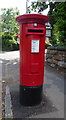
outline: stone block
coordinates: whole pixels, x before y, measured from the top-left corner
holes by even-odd
[[[52,59],[47,59],[47,62],[52,63]]]
[[[47,62],[53,67],[57,66],[59,68],[64,68],[62,69],[66,68],[66,58],[65,54],[66,54],[64,50],[61,50],[61,48],[57,49],[53,49],[53,46],[52,49],[47,49],[46,58]]]
[[[55,67],[57,65],[53,64],[50,64],[51,67]]]
[[[64,59],[65,58],[61,55],[58,55],[54,56],[56,60],[58,60],[63,61]]]
[[[48,50],[48,52],[46,53],[53,55],[57,54],[57,50]]]
[[[58,64],[60,67],[66,68],[66,62],[62,61],[59,61]]]
[[[54,59],[53,58],[53,63],[58,64],[58,61]]]

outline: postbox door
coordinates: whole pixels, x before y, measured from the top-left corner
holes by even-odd
[[[21,48],[22,50],[22,60],[20,61],[21,65],[21,76],[22,82],[21,80],[22,85],[29,86],[38,86],[42,84],[43,84],[43,80],[44,78],[43,79],[44,71],[44,58],[45,42],[45,28],[43,25],[42,28],[39,28],[39,27],[35,29],[36,28],[30,28],[30,30],[28,26],[27,29],[24,24],[23,26],[23,35]],[[25,31],[27,32],[24,32]]]

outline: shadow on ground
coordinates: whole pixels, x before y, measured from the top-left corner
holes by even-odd
[[[55,87],[56,85],[60,92],[62,92],[64,95],[64,81],[65,83],[64,78],[64,71],[56,70],[56,69],[51,67],[46,64],[48,63],[45,63],[45,79],[50,80],[52,80],[52,84],[51,84],[50,84],[48,80],[48,83],[46,83],[45,87],[47,88],[45,89],[50,88],[51,88],[52,85],[53,84]],[[65,74],[65,76],[66,76],[66,75]]]
[[[45,96],[47,95],[43,95],[43,97],[42,101],[39,105],[33,106],[31,106],[27,107],[29,106],[24,106],[20,105],[19,98],[19,85],[13,84],[15,85],[10,85],[10,90],[12,102],[13,108],[13,117],[16,118],[28,118],[39,114],[52,112],[56,110],[57,112],[57,110],[53,105],[53,103],[48,99],[49,98]]]

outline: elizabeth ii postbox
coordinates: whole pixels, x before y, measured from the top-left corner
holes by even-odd
[[[49,21],[49,18],[50,17],[46,16],[39,14],[23,14],[25,15],[18,16],[16,19],[16,20],[20,25],[20,103],[23,105],[35,105],[41,102],[42,96],[42,92],[44,80],[44,58],[45,46],[45,42],[46,28],[45,23]]]

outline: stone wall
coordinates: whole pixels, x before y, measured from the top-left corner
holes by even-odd
[[[65,57],[66,53],[65,54],[66,51],[64,47],[49,47],[47,48],[46,57],[46,61],[50,66],[55,67],[59,69],[63,69],[61,68],[66,69],[66,55]]]

